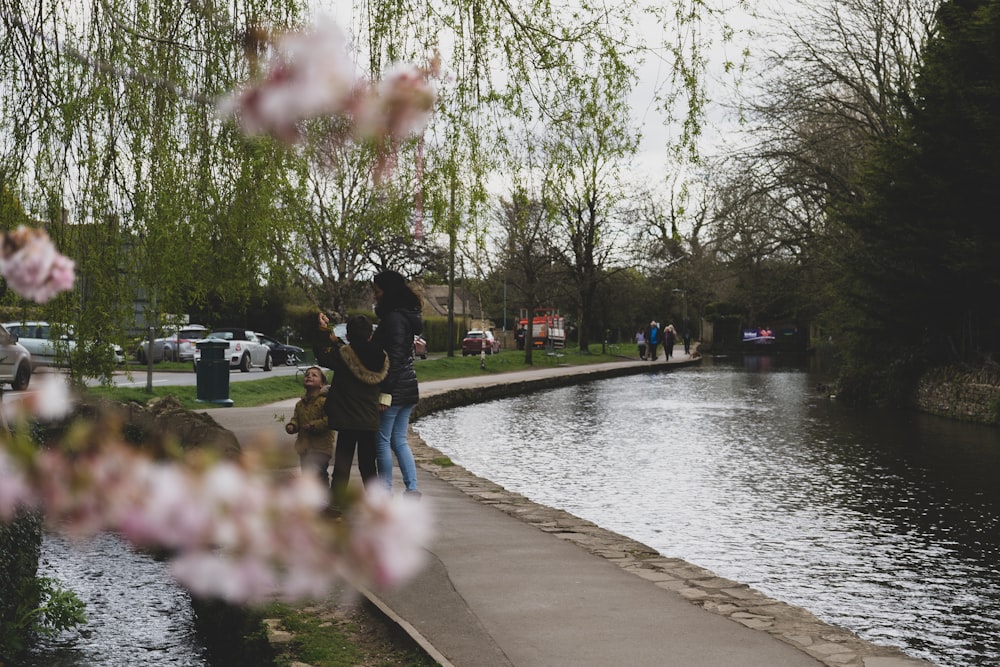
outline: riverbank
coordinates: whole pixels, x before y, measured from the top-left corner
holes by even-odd
[[[419,439],[419,420],[411,437],[427,501],[435,503],[443,535],[431,548],[435,564],[407,589],[375,597],[381,606],[444,664],[602,664],[600,651],[608,651],[608,661],[624,664],[799,664],[887,666],[923,664],[893,648],[871,645],[850,632],[821,622],[808,612],[773,600],[754,590],[679,559],[663,558],[649,547],[558,510],[536,504],[446,462],[448,458]],[[422,384],[422,404],[440,409],[464,403],[616,374],[678,369],[683,366],[625,361],[612,367],[592,368],[591,373],[548,368],[526,371],[527,377],[494,377]],[[738,657],[722,658],[728,642]],[[566,576],[578,568],[581,576],[567,583]],[[524,562],[520,561],[522,551],[535,552]],[[676,662],[665,662],[665,655],[679,656]],[[594,638],[581,644],[580,637]]]

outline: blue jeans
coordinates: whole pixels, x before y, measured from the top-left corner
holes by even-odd
[[[376,452],[378,475],[388,489],[392,488],[392,475],[393,453],[398,463],[406,490],[413,491],[417,490],[416,469],[415,462],[407,440],[408,421],[414,405],[405,405],[401,406],[390,406],[380,415],[380,425],[376,445]]]

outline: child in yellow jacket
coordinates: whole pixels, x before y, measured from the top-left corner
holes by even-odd
[[[328,387],[325,374],[319,366],[311,366],[306,370],[303,383],[306,393],[296,404],[293,415],[285,427],[287,433],[296,435],[295,450],[300,458],[300,464],[303,472],[314,471],[325,487],[329,487],[329,479],[328,468],[332,457],[335,434],[329,427],[325,407]]]

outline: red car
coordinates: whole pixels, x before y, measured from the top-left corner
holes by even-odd
[[[500,344],[491,331],[470,330],[462,340],[462,352],[463,356],[475,354],[479,354],[484,350],[486,354],[491,355],[500,351]]]

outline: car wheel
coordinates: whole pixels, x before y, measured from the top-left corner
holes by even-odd
[[[241,372],[248,372],[251,370],[252,366],[251,360],[249,354],[244,354],[240,362],[240,366],[239,367]]]
[[[142,364],[146,364],[146,355],[143,349],[139,347],[136,354],[138,362]]]
[[[265,357],[263,368],[264,372],[272,371],[273,365],[271,354],[268,352]]]
[[[289,366],[293,366],[297,364],[298,360],[297,361],[297,356],[293,353],[289,353],[286,358],[285,364]]]
[[[12,388],[19,391],[27,389],[30,382],[31,373],[30,368],[27,364],[22,363],[18,367],[12,383]]]

